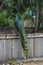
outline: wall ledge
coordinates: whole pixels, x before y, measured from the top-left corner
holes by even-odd
[[[12,38],[17,39],[20,37],[16,34],[0,34],[0,39],[14,39]],[[43,33],[35,33],[33,34],[27,34],[27,38],[43,38]]]

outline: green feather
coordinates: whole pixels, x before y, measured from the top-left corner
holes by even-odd
[[[28,49],[28,45],[26,33],[24,27],[23,23],[20,21],[19,22],[19,27],[20,27],[18,32],[19,36],[23,49],[24,54],[27,59],[29,56]]]
[[[25,31],[23,22],[19,20],[17,15],[16,19],[18,19],[18,26],[19,27],[18,34],[22,45],[24,54],[27,59],[29,56],[29,54],[28,51],[29,53],[28,49],[28,45],[26,33]]]

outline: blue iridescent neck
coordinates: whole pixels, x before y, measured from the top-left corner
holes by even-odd
[[[18,20],[18,15],[16,13],[16,20]]]

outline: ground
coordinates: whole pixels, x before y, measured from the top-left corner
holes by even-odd
[[[43,62],[30,62],[29,63],[25,63],[22,65],[43,65]]]
[[[37,62],[39,61],[31,62],[32,61],[25,63],[21,63],[23,62],[17,63],[15,61],[11,62],[13,61],[9,62],[11,63],[1,64],[0,65],[43,65],[43,61]]]

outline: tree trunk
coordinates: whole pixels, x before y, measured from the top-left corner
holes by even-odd
[[[36,5],[35,8],[36,13],[35,24],[35,32],[38,32],[38,28],[39,18],[39,0],[35,0]]]

